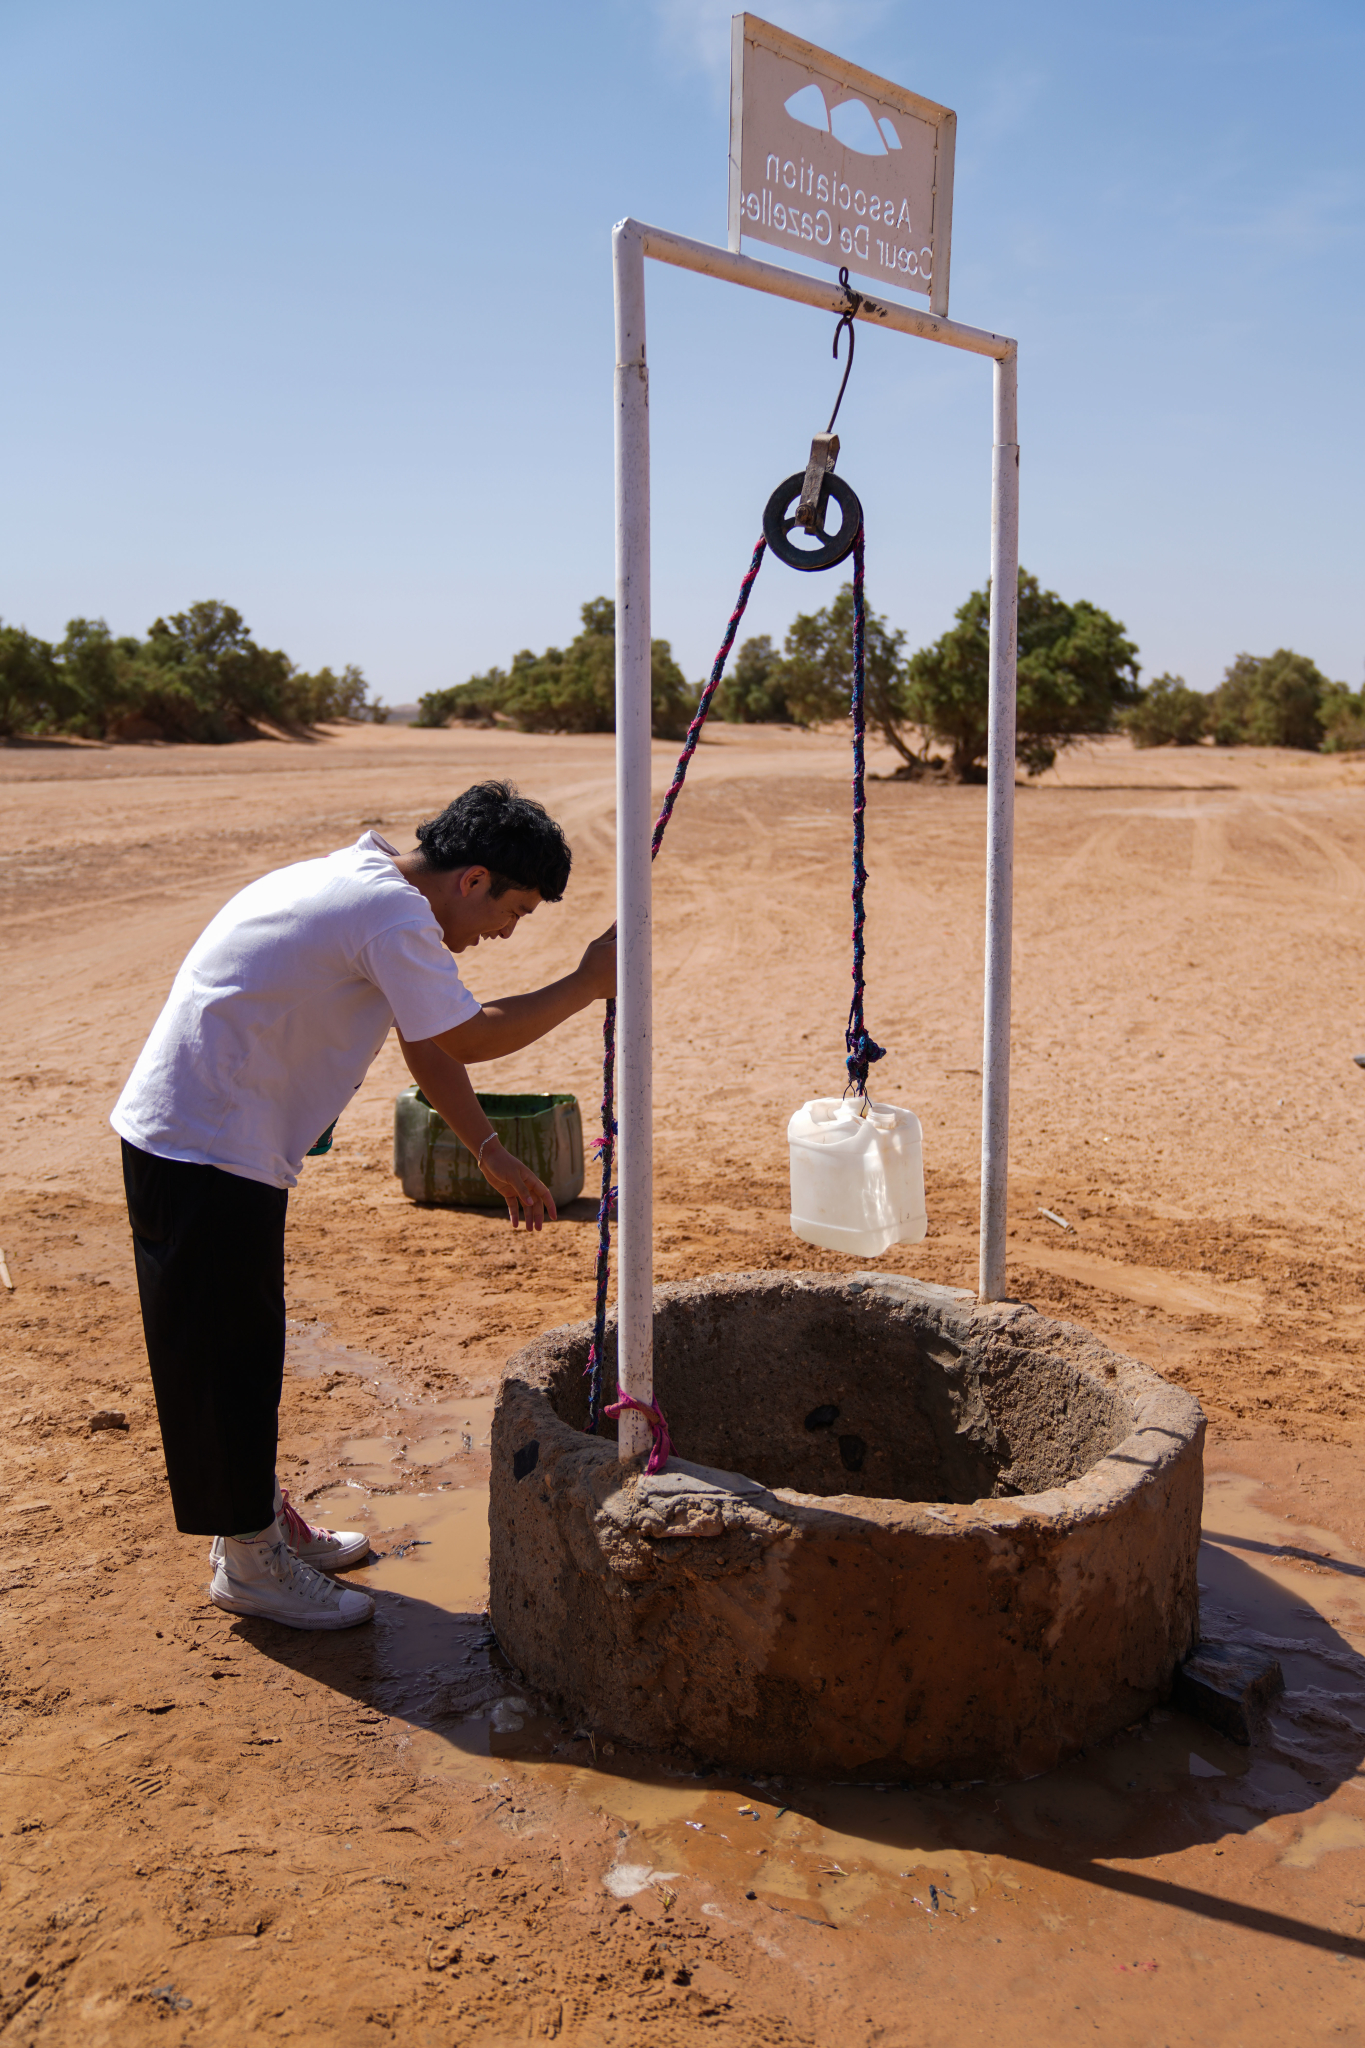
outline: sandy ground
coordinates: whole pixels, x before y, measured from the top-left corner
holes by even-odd
[[[411,1207],[389,1174],[392,1098],[406,1077],[392,1043],[293,1201],[282,1475],[299,1496],[374,1537],[377,1624],[340,1638],[301,1638],[210,1609],[202,1544],[171,1527],[107,1112],[188,944],[229,893],[266,868],[342,845],[373,821],[396,842],[471,778],[507,771],[563,818],[578,857],[568,900],[465,965],[484,996],[560,973],[611,915],[611,741],[369,729],[222,749],[13,745],[0,751],[0,907],[5,945],[0,1235],[15,1287],[0,1296],[0,1831],[0,2037],[5,2041],[591,2042],[926,2043],[948,2038],[1172,2044],[1361,2039],[1365,1987],[1365,1522],[1357,1481],[1365,1415],[1365,1260],[1359,1226],[1365,1071],[1365,763],[1252,752],[1135,754],[1121,741],[1080,748],[1019,800],[1011,1215],[1011,1290],[1094,1328],[1194,1391],[1210,1416],[1206,1599],[1281,1648],[1289,1691],[1250,1753],[1171,1713],[1032,1784],[917,1793],[686,1778],[552,1721],[505,1667],[483,1624],[488,1413],[502,1362],[538,1329],[588,1312],[594,1232],[587,1200],[532,1242],[483,1215]],[[795,1243],[786,1227],[785,1120],[804,1097],[838,1090],[847,994],[847,750],[838,738],[727,729],[701,751],[657,871],[658,1276],[843,1263]],[[931,1235],[885,1262],[932,1280],[973,1284],[979,1088],[983,792],[882,782],[870,792],[869,1027],[891,1050],[878,1084],[924,1118]],[[598,1094],[599,1014],[479,1078],[575,1090],[589,1122]],[[90,1430],[98,1410],[121,1411],[128,1428]]]

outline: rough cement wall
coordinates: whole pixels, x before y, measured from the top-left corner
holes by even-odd
[[[530,1683],[606,1734],[749,1768],[890,1779],[1001,1776],[1037,1770],[1130,1720],[1167,1692],[1174,1667],[1195,1641],[1203,1420],[1196,1404],[1145,1367],[1019,1305],[980,1306],[970,1297],[905,1281],[782,1274],[724,1277],[656,1290],[656,1387],[686,1458],[651,1479],[581,1430],[587,1325],[551,1332],[511,1362],[500,1394],[493,1435],[491,1604],[497,1637]]]

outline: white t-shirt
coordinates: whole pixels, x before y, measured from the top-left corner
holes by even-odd
[[[295,1186],[304,1156],[350,1101],[394,1023],[409,1041],[435,1036],[475,1016],[481,1007],[465,987],[427,900],[395,867],[396,849],[370,830],[351,847],[269,873],[240,892],[213,919],[188,955],[110,1118],[115,1130],[133,1146],[161,1158],[210,1165],[275,1187]]]

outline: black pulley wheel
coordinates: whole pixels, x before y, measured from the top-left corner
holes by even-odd
[[[768,500],[763,519],[763,530],[769,548],[784,564],[802,572],[830,569],[845,560],[851,553],[863,522],[861,503],[852,489],[839,477],[830,473],[822,500],[819,526],[812,532],[798,526],[794,514],[802,492],[806,473],[798,472],[779,485]],[[831,535],[824,526],[832,503],[837,504],[842,521]],[[792,538],[794,532],[809,543],[798,546]]]

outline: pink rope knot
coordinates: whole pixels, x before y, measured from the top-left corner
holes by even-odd
[[[649,1418],[653,1439],[645,1469],[647,1474],[654,1474],[660,1471],[672,1455],[672,1444],[666,1419],[657,1402],[642,1403],[629,1394],[621,1392],[618,1401],[604,1408],[603,1412],[607,1417],[617,1418],[628,1409],[635,1410]]]
[[[305,1545],[317,1534],[326,1533],[313,1528],[293,1505],[288,1489],[282,1489],[282,1507],[279,1519],[283,1523],[287,1542],[296,1549],[301,1545]]]

